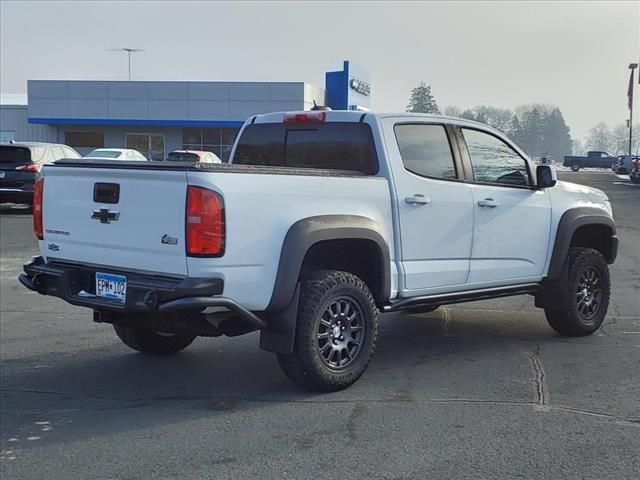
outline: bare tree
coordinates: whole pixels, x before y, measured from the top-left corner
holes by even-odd
[[[612,149],[611,153],[615,155],[623,154],[627,153],[628,145],[629,131],[626,124],[618,124],[612,129],[611,136],[612,143],[611,147]]]
[[[444,115],[452,117],[460,117],[462,113],[462,109],[460,107],[453,105],[449,105],[451,106],[446,106],[443,111]]]
[[[611,131],[608,125],[604,122],[600,122],[589,130],[586,140],[586,145],[589,150],[604,151],[608,151],[612,149],[613,139]]]
[[[576,139],[572,139],[572,154],[578,156],[585,155],[585,149],[583,144],[579,139],[575,138]]]

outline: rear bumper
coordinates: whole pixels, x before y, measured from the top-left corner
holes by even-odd
[[[127,314],[136,312],[150,314],[163,314],[183,310],[200,311],[209,307],[223,307],[239,315],[256,328],[261,329],[265,327],[264,321],[231,299],[222,296],[225,282],[220,278],[173,278],[139,273],[116,271],[110,267],[76,265],[56,262],[45,263],[42,257],[37,256],[23,266],[24,272],[17,277],[25,287],[42,294],[58,297],[73,305],[90,308],[96,311]],[[123,304],[95,296],[95,275],[97,271],[127,276],[126,302]]]
[[[31,190],[15,188],[8,188],[0,187],[0,203],[13,203],[28,204],[32,204],[33,198],[33,191]]]

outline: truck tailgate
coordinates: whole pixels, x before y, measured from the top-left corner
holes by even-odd
[[[44,179],[43,222],[44,240],[41,244],[42,255],[49,259],[56,259],[128,269],[166,274],[187,275],[185,244],[185,208],[187,181],[185,171],[145,169],[91,168],[54,166],[45,168]],[[108,192],[119,190],[117,202],[95,195],[96,184],[110,184],[99,188]]]

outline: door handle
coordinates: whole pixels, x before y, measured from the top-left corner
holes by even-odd
[[[483,207],[490,208],[494,208],[498,206],[499,206],[499,202],[498,202],[492,198],[486,198],[477,202],[478,206]]]
[[[414,194],[413,196],[409,196],[405,198],[405,202],[408,204],[415,205],[425,205],[430,203],[431,199],[429,197],[425,197],[423,194]]]

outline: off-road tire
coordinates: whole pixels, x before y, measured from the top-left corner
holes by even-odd
[[[326,392],[342,390],[356,382],[365,371],[374,352],[377,338],[378,322],[378,310],[370,290],[361,278],[347,272],[321,269],[302,281],[293,353],[277,355],[279,365],[287,377],[302,387],[310,390]],[[322,330],[324,327],[328,333],[333,331],[327,326],[321,327],[321,319],[327,324],[327,318],[331,318],[332,306],[341,301],[354,302],[351,306],[354,310],[359,308],[359,315],[363,332],[356,351],[351,360],[340,358],[350,363],[333,368],[329,365],[330,359],[325,358],[320,346]],[[356,320],[357,314],[349,324],[348,332]],[[331,319],[331,326],[337,320]]]
[[[573,337],[590,335],[600,327],[606,315],[610,298],[610,276],[607,262],[601,253],[595,249],[585,248],[570,248],[567,266],[567,281],[565,287],[564,304],[546,306],[544,310],[549,325],[557,332],[563,335]],[[581,294],[580,282],[582,277],[589,269],[595,269],[599,275],[598,283],[601,293],[597,309],[589,319],[579,308],[578,302]]]
[[[182,350],[191,344],[196,337],[195,336],[182,333],[172,334],[163,334],[151,329],[127,326],[115,324],[113,326],[116,333],[123,343],[131,348],[144,354],[160,356],[174,354]]]
[[[579,171],[581,167],[577,165],[572,165],[571,168],[571,170],[575,172]]]

